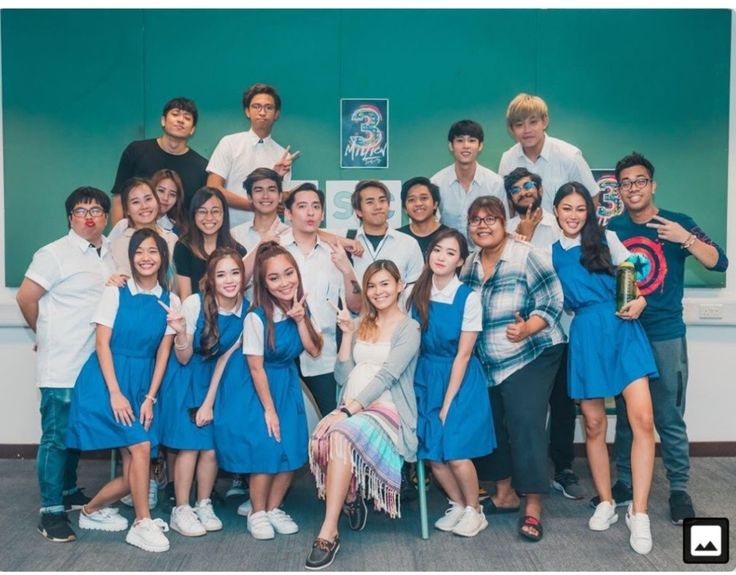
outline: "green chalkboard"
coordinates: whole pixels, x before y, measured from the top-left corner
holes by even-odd
[[[161,107],[171,97],[185,95],[196,100],[201,113],[193,148],[208,157],[221,136],[247,127],[240,104],[243,89],[257,80],[277,85],[285,104],[274,134],[278,142],[302,150],[294,169],[294,178],[324,180],[375,177],[403,180],[416,175],[430,175],[451,162],[445,143],[448,126],[465,116],[482,122],[487,136],[480,163],[497,170],[501,153],[513,143],[505,129],[504,116],[508,101],[519,91],[538,93],[550,104],[550,133],[580,146],[592,168],[611,168],[620,157],[634,149],[646,154],[657,167],[658,205],[690,214],[721,246],[726,244],[726,219],[731,13],[725,10],[2,10],[2,71],[5,189],[6,285],[18,286],[34,251],[66,232],[63,198],[79,184],[111,188],[121,151],[131,140],[158,136]],[[377,97],[390,99],[390,167],[384,170],[339,169],[339,101],[341,97]],[[692,265],[685,279],[689,286],[723,286],[725,277]]]

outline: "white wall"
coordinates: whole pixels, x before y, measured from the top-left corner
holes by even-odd
[[[733,383],[736,372],[736,260],[736,214],[736,113],[731,113],[730,128],[728,199],[728,241],[726,249],[733,263],[727,273],[727,287],[723,289],[693,289],[686,292],[686,312],[690,366],[689,392],[686,418],[691,442],[736,441],[736,426],[733,422],[736,408],[736,387]],[[14,300],[14,289],[5,288],[5,223],[3,166],[0,160],[0,398],[0,444],[37,444],[40,434],[40,425],[38,412],[39,394],[34,383],[35,358],[32,350],[33,334],[25,327]],[[731,111],[736,109],[736,24],[732,21],[731,78]],[[715,304],[722,304],[723,320],[699,320],[702,304]],[[2,110],[0,106],[0,159],[2,158]]]

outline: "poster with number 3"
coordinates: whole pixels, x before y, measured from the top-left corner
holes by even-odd
[[[343,98],[341,102],[341,135],[340,168],[388,168],[388,99],[373,99]]]

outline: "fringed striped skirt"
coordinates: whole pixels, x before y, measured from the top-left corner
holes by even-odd
[[[329,461],[336,458],[344,461],[347,456],[352,464],[352,478],[348,493],[348,500],[360,497],[373,500],[374,509],[386,512],[391,518],[400,517],[400,497],[402,458],[397,451],[399,424],[398,413],[392,405],[374,402],[366,409],[336,424],[318,440],[311,438],[309,452],[310,468],[315,478],[319,499],[325,499],[327,465]]]

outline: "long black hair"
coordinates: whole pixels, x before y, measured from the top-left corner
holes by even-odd
[[[204,238],[202,233],[197,226],[195,220],[197,210],[206,202],[213,197],[217,198],[221,205],[223,212],[222,224],[217,233],[216,244],[216,248],[227,247],[237,250],[237,243],[232,237],[230,231],[230,225],[228,205],[223,194],[219,189],[205,186],[195,192],[190,202],[188,228],[187,232],[180,238],[181,242],[191,249],[192,252],[203,260],[207,259],[208,255],[205,251],[204,244]]]
[[[579,194],[583,199],[586,206],[586,220],[580,233],[581,243],[581,255],[580,262],[589,272],[594,273],[614,274],[614,267],[609,247],[606,242],[604,232],[597,220],[596,211],[591,195],[584,185],[578,182],[568,182],[560,187],[556,194],[553,202],[556,209],[564,198],[573,194]]]
[[[169,289],[167,274],[169,267],[169,249],[167,243],[158,232],[149,228],[141,228],[132,234],[128,248],[128,254],[132,276],[135,281],[139,282],[139,275],[134,263],[134,257],[137,250],[144,241],[149,238],[153,239],[160,255],[161,264],[157,272],[157,280],[161,287],[165,290]]]

